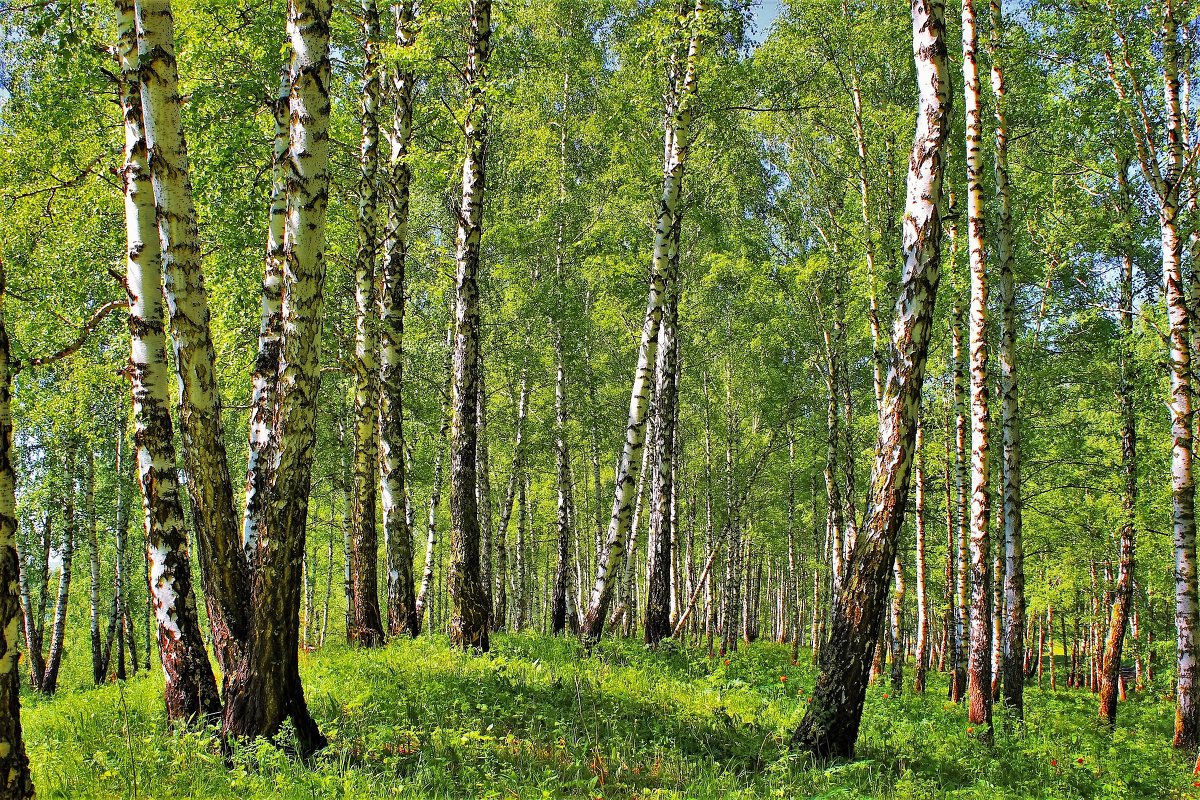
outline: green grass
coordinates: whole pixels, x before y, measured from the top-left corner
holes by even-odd
[[[934,674],[927,696],[896,695],[881,685],[870,689],[856,760],[819,766],[785,748],[815,679],[811,666],[791,666],[789,649],[768,643],[745,647],[725,663],[699,651],[672,647],[653,653],[634,642],[605,641],[592,658],[583,658],[575,641],[511,634],[495,637],[493,654],[473,659],[451,650],[444,640],[399,641],[376,652],[334,646],[304,658],[302,668],[312,711],[331,741],[330,748],[306,766],[265,742],[241,747],[227,764],[211,731],[172,731],[164,722],[159,674],[96,689],[69,687],[52,699],[24,696],[25,730],[41,798],[345,798],[625,798],[792,797],[853,798],[1183,798],[1200,796],[1193,784],[1191,759],[1170,749],[1173,704],[1159,691],[1139,694],[1121,706],[1118,732],[1106,736],[1095,727],[1095,697],[1086,691],[1027,692],[1028,729],[1015,735],[998,726],[996,746],[988,747],[969,731],[964,709],[945,702],[945,680]]]

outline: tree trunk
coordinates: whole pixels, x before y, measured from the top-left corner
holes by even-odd
[[[357,222],[359,241],[355,262],[354,447],[353,485],[354,499],[350,545],[350,600],[347,617],[347,641],[366,646],[382,645],[384,637],[378,594],[378,544],[377,525],[380,393],[376,279],[378,195],[380,75],[376,51],[381,33],[377,0],[363,0],[361,6],[365,56],[362,79],[360,173],[358,192],[359,205]]]
[[[904,602],[906,594],[906,584],[903,572],[903,566],[898,552],[894,560],[893,573],[893,581],[894,589],[892,602],[890,626],[891,632],[891,673],[890,677],[893,690],[899,695],[903,685],[903,664],[905,656],[904,647],[903,614]]]
[[[913,692],[922,695],[925,691],[926,675],[929,659],[929,613],[926,578],[926,533],[923,442],[924,438],[922,421],[918,418],[914,450],[914,464],[916,575],[917,627],[916,635]]]
[[[166,296],[180,396],[180,429],[183,455],[209,621],[217,659],[226,678],[236,670],[250,622],[249,571],[237,525],[221,419],[221,405],[207,297],[202,270],[201,246],[190,178],[187,148],[182,126],[174,37],[174,23],[169,0],[135,0],[139,46],[142,108],[150,178],[157,211],[164,292]]]
[[[128,326],[131,338],[130,374],[138,477],[142,495],[150,594],[156,620],[160,656],[165,676],[165,697],[168,719],[185,720],[217,714],[220,707],[214,675],[205,649],[193,588],[188,541],[179,489],[168,386],[160,265],[161,252],[143,121],[142,103],[145,92],[138,79],[147,72],[140,68],[134,4],[129,0],[117,0],[118,37],[117,54],[122,79],[121,94],[125,139],[124,181],[127,243],[126,286],[129,301]],[[168,12],[159,8],[157,22]]]
[[[31,800],[35,795],[23,738],[20,717],[20,682],[18,642],[18,628],[21,606],[18,591],[20,564],[17,552],[16,482],[13,445],[13,427],[11,409],[10,347],[3,314],[3,303],[5,296],[5,265],[0,260],[0,649],[0,773],[0,795],[11,800]]]
[[[411,169],[408,159],[412,130],[414,76],[401,59],[389,72],[395,107],[389,139],[390,159],[386,175],[388,214],[383,240],[381,291],[379,295],[381,338],[380,381],[380,452],[379,463],[386,555],[388,632],[394,636],[404,632],[416,637],[420,629],[420,618],[416,608],[413,569],[413,534],[408,522],[409,500],[406,487],[403,421],[403,344],[405,304],[404,291],[409,229]],[[416,30],[413,0],[392,3],[396,45],[404,52],[410,52],[415,44]]]
[[[320,338],[325,270],[325,224],[329,182],[329,22],[331,7],[329,0],[289,0],[287,29],[291,47],[290,146],[291,169],[288,182],[282,330],[277,405],[272,434],[268,510],[256,538],[255,569],[251,599],[252,635],[226,691],[225,730],[241,738],[274,737],[285,719],[293,721],[301,753],[308,754],[327,744],[308,711],[298,670],[298,638],[302,585],[301,574],[316,431],[316,404],[320,380]]]
[[[1120,560],[1101,668],[1099,715],[1102,724],[1110,730],[1115,728],[1124,640],[1134,598],[1134,589],[1137,483],[1137,455],[1136,412],[1132,379],[1134,351],[1133,324],[1134,309],[1133,260],[1128,249],[1122,254],[1121,289],[1121,313],[1120,372],[1118,388],[1121,422],[1121,468],[1124,480],[1122,500],[1122,525],[1119,536]],[[1118,179],[1122,192],[1121,204],[1126,216],[1130,213],[1131,204],[1126,184],[1127,163],[1121,162]]]
[[[666,281],[672,269],[672,249],[682,183],[691,137],[690,129],[696,101],[698,57],[707,10],[707,0],[696,0],[691,21],[688,51],[673,113],[666,126],[662,196],[657,212],[648,301],[632,388],[623,449],[616,472],[614,500],[606,538],[597,565],[595,581],[581,633],[584,644],[594,644],[601,636],[611,600],[615,575],[624,557],[624,545],[630,526],[635,490],[640,472],[641,457],[645,444],[646,420],[651,381],[659,344],[659,331],[666,291]]]
[[[98,685],[105,679],[105,669],[100,621],[101,615],[100,564],[95,501],[95,476],[94,455],[91,447],[87,445],[86,456],[86,491],[85,500],[86,530],[89,561],[89,627],[94,684]]]
[[[453,605],[450,636],[453,643],[465,649],[487,652],[489,645],[488,616],[481,580],[479,514],[477,491],[477,393],[480,322],[478,275],[483,215],[487,113],[485,87],[486,69],[491,47],[491,0],[470,0],[471,17],[465,75],[467,97],[465,113],[465,155],[462,171],[462,192],[457,234],[451,444],[450,506],[452,555],[449,576],[450,595]]]
[[[910,165],[904,227],[905,268],[894,315],[891,363],[882,398],[879,434],[865,526],[847,565],[845,585],[834,603],[830,634],[820,652],[820,672],[807,713],[792,737],[793,744],[820,757],[851,756],[857,739],[872,653],[883,619],[888,570],[893,566],[907,496],[926,357],[939,276],[941,235],[939,209],[944,168],[942,151],[948,131],[950,102],[944,33],[944,7],[941,0],[917,1],[912,5],[914,58],[919,88],[917,126]]]
[[[971,610],[967,672],[968,718],[972,723],[986,726],[985,736],[990,736],[992,714],[991,689],[991,661],[990,521],[991,503],[989,444],[988,330],[987,307],[989,291],[986,271],[981,143],[982,139],[981,104],[978,65],[976,60],[977,36],[974,0],[964,0],[962,10],[963,89],[966,120],[967,236],[970,267],[969,358],[971,421],[971,491],[970,524]]]
[[[1005,549],[1004,590],[1007,623],[1004,652],[1003,699],[1020,720],[1023,716],[1024,657],[1026,629],[1026,619],[1021,484],[1020,476],[1021,440],[1017,367],[1017,319],[1008,159],[1008,136],[1006,116],[1006,89],[1000,54],[1002,49],[1004,20],[1000,0],[990,0],[992,28],[990,39],[991,79],[995,105],[995,170],[997,203],[998,207],[996,253],[1000,268],[1001,320],[1000,353],[1001,382],[1004,545]]]

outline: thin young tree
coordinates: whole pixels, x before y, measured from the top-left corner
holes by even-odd
[[[630,530],[646,439],[647,413],[659,346],[659,335],[671,267],[671,253],[684,173],[692,137],[692,125],[697,99],[699,57],[708,15],[708,0],[696,0],[692,13],[687,18],[690,29],[689,42],[678,91],[664,132],[664,166],[661,198],[657,212],[647,305],[632,387],[623,448],[616,471],[614,499],[606,536],[597,559],[596,576],[581,631],[583,641],[590,644],[599,641],[606,620],[616,577],[624,559],[626,539]]]

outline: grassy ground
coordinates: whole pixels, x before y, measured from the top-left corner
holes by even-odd
[[[870,689],[856,761],[816,766],[784,746],[799,719],[815,676],[811,666],[791,666],[789,649],[768,643],[746,647],[725,662],[697,651],[673,649],[652,654],[636,643],[605,642],[591,659],[583,659],[574,641],[523,636],[496,636],[490,657],[463,657],[438,640],[401,641],[373,653],[330,646],[302,663],[309,703],[332,745],[310,765],[300,764],[269,744],[256,744],[235,752],[230,769],[210,732],[171,731],[164,722],[159,674],[97,689],[68,687],[52,700],[24,696],[24,720],[39,796],[45,798],[635,798],[796,797],[847,798],[1200,798],[1188,756],[1170,751],[1173,704],[1161,694],[1143,693],[1122,704],[1116,735],[1104,735],[1094,726],[1095,698],[1086,691],[1028,691],[1027,731],[1019,735],[999,731],[995,747],[983,745],[965,720],[965,709],[945,702],[945,682],[934,675],[927,696],[896,695],[882,685]]]

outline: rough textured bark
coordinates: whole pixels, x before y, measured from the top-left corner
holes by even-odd
[[[316,425],[316,403],[320,380],[319,351],[325,269],[325,221],[328,198],[329,40],[330,0],[289,0],[287,28],[291,51],[290,140],[290,174],[288,182],[282,332],[278,388],[265,522],[257,536],[251,608],[253,634],[227,688],[224,724],[227,732],[238,737],[274,736],[286,718],[293,722],[301,751],[309,754],[327,743],[309,714],[299,676],[297,655],[302,584],[301,576]]]
[[[376,278],[378,193],[380,81],[377,48],[380,37],[380,20],[376,0],[363,0],[361,9],[365,52],[362,80],[360,165],[358,223],[359,242],[355,262],[354,440],[353,492],[354,499],[350,543],[350,599],[347,618],[347,641],[367,646],[382,644],[384,636],[378,594],[378,546],[377,523],[379,439],[379,355]]]
[[[161,251],[143,122],[142,99],[134,6],[132,0],[116,0],[118,27],[117,55],[122,79],[121,96],[125,138],[124,180],[126,225],[126,286],[129,302],[128,326],[131,338],[130,377],[132,392],[135,448],[143,505],[150,592],[155,616],[160,656],[165,676],[165,699],[169,719],[184,720],[215,713],[220,709],[215,680],[204,646],[193,587],[188,542],[179,491],[168,388],[160,266]]]
[[[0,796],[14,800],[24,800],[34,797],[34,790],[23,738],[20,716],[20,682],[18,642],[18,629],[21,607],[18,591],[20,566],[17,552],[16,481],[13,447],[13,426],[11,408],[10,346],[3,315],[3,302],[5,295],[5,266],[0,260]]]
[[[405,304],[404,290],[409,228],[410,189],[412,174],[408,150],[412,132],[414,78],[411,71],[397,64],[389,74],[395,107],[389,139],[390,157],[387,178],[388,218],[384,233],[380,303],[381,344],[380,375],[380,477],[386,549],[388,628],[393,636],[404,631],[415,637],[420,628],[414,589],[412,529],[408,524],[403,425],[403,339]],[[396,45],[403,50],[410,50],[415,44],[416,33],[414,3],[407,1],[392,4]]]
[[[599,641],[613,593],[614,577],[624,558],[624,543],[629,530],[645,441],[647,409],[659,344],[659,334],[670,264],[670,255],[684,172],[691,139],[691,122],[695,112],[698,78],[698,60],[708,0],[697,0],[689,23],[691,27],[687,56],[672,115],[665,130],[663,186],[657,214],[647,306],[632,389],[624,443],[616,472],[614,501],[605,540],[597,564],[596,577],[581,632],[585,644]]]
[[[187,485],[195,526],[207,608],[217,658],[226,676],[234,672],[249,623],[248,593],[249,569],[234,513],[234,506],[221,419],[221,400],[216,381],[215,352],[210,328],[207,294],[204,283],[200,242],[180,110],[180,99],[174,43],[174,24],[169,0],[136,0],[142,105],[150,178],[157,208],[163,278],[180,395],[180,430]]]
[[[888,570],[892,567],[907,496],[924,371],[939,276],[941,235],[939,209],[944,169],[942,150],[948,133],[950,104],[943,3],[939,0],[912,3],[913,48],[919,91],[917,125],[909,171],[903,242],[906,263],[895,309],[891,347],[891,362],[883,394],[880,423],[866,522],[847,566],[847,581],[834,603],[829,636],[820,651],[820,673],[808,711],[792,738],[793,745],[822,757],[852,755],[857,737],[872,654],[883,619]]]
[[[452,603],[451,641],[463,648],[487,652],[489,645],[489,615],[481,582],[479,512],[477,493],[477,429],[478,359],[481,334],[478,279],[485,185],[485,160],[488,114],[485,89],[487,64],[491,49],[491,0],[472,0],[465,78],[467,95],[464,126],[466,154],[463,161],[461,206],[458,212],[455,294],[455,315],[451,433],[450,503],[452,556],[448,581]]]

